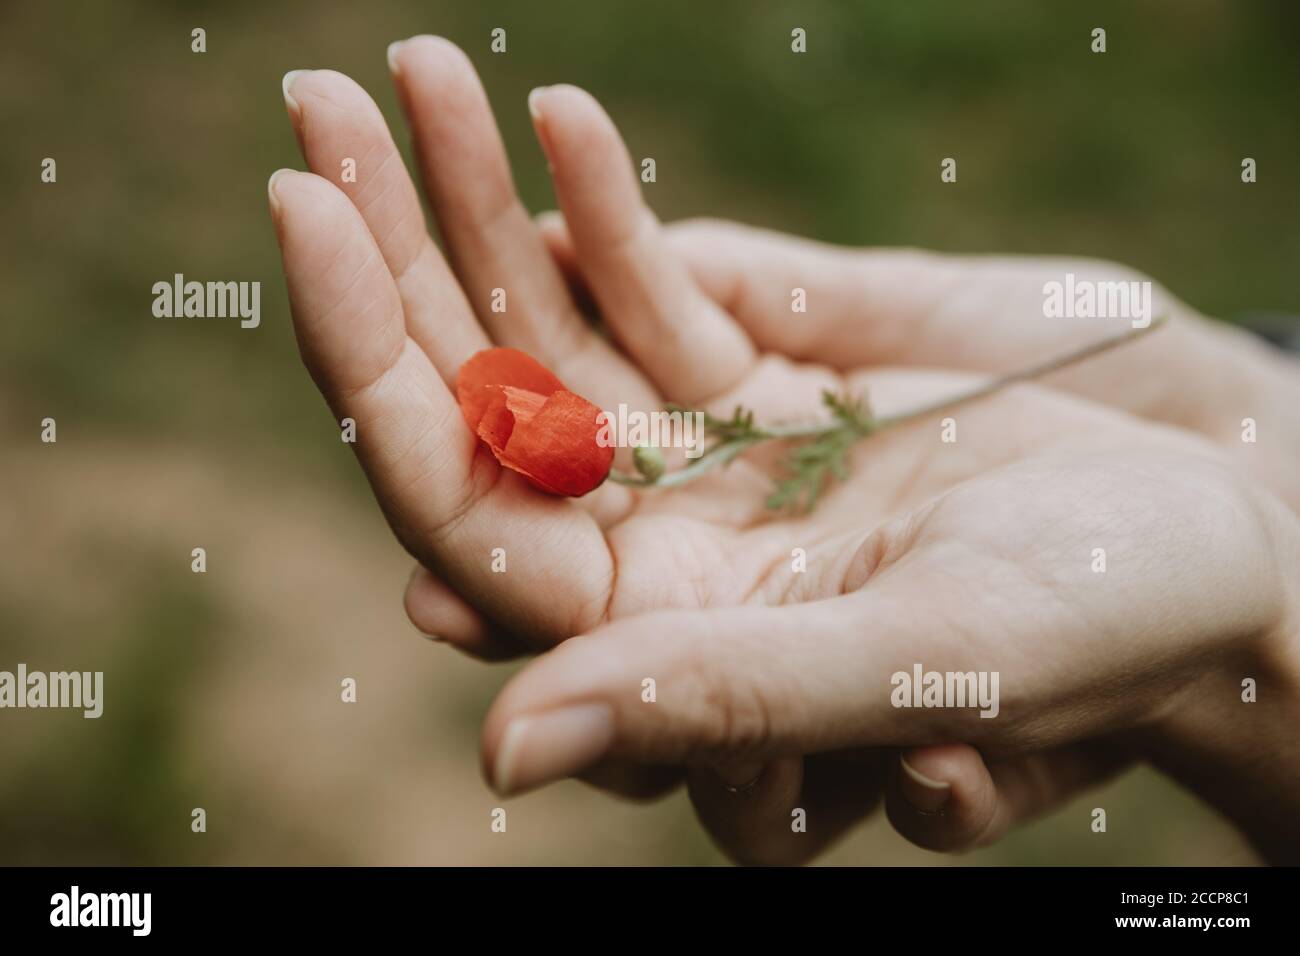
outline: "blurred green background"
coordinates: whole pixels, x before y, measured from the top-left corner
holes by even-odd
[[[1209,315],[1300,311],[1300,188],[1290,163],[1299,155],[1300,5],[1288,0],[601,3],[597,2],[6,3],[0,11],[0,210],[0,430],[0,668],[106,670],[106,716],[94,722],[68,711],[0,713],[0,863],[720,863],[681,795],[650,807],[617,803],[574,783],[502,804],[477,776],[477,723],[507,673],[425,645],[405,621],[399,601],[409,562],[390,538],[351,455],[297,359],[264,191],[271,170],[300,163],[280,95],[280,76],[292,68],[333,67],[356,77],[394,121],[398,114],[383,57],[388,42],[417,33],[442,33],[468,50],[494,102],[525,202],[537,211],[554,204],[524,103],[532,86],[566,80],[592,89],[618,122],[635,156],[654,155],[659,173],[647,196],[662,218],[720,215],[841,243],[1105,256],[1142,268]],[[909,847],[878,816],[824,858],[824,863],[1248,863],[1253,855],[1212,813],[1150,772],[1140,771],[959,862]],[[178,272],[197,279],[262,281],[262,325],[153,319],[151,285]],[[958,157],[959,183],[939,184],[941,157]],[[1091,834],[1088,810],[1107,807],[1110,832]],[[358,679],[359,703],[339,703],[339,680]],[[207,547],[208,574],[190,573],[190,548]],[[491,28],[508,29],[508,54],[489,53]],[[789,52],[792,27],[808,30],[808,55]],[[1259,183],[1239,182],[1243,156],[1258,159]],[[39,442],[41,418],[58,420],[58,444]],[[508,833],[490,833],[490,811],[508,808]],[[1091,54],[1089,32],[1105,26],[1109,52]],[[190,832],[191,807],[207,809],[208,833]],[[207,53],[190,52],[190,29],[207,29]],[[57,184],[40,182],[42,158],[58,160]]]

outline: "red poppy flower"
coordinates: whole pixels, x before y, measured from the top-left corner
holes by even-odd
[[[566,388],[558,378],[523,351],[507,348],[493,348],[478,352],[461,367],[456,382],[457,399],[466,421],[502,465],[526,477],[533,485],[549,493],[575,497],[584,495],[603,483],[612,465],[614,449],[597,442],[601,409]]]

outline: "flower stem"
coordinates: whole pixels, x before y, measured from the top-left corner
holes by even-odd
[[[1015,371],[996,377],[968,390],[888,416],[867,418],[857,429],[861,437],[928,417],[997,393],[1014,384],[1034,380],[1130,342],[1162,326],[1166,317],[1162,315],[1153,319],[1147,326],[1130,328]],[[816,438],[848,428],[845,422],[837,419],[831,422],[775,425],[755,428],[744,434],[728,438],[715,445],[684,468],[664,474],[653,480],[638,475],[611,470],[610,480],[630,487],[647,488],[677,487],[691,482],[714,468],[728,463],[751,448],[765,441]]]

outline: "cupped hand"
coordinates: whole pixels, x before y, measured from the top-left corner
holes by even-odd
[[[285,77],[290,114],[313,175],[281,171],[270,191],[303,359],[337,415],[357,421],[357,451],[389,523],[420,565],[407,596],[413,620],[472,652],[492,658],[598,631],[529,668],[499,701],[484,732],[489,775],[501,789],[515,790],[616,760],[656,765],[723,765],[742,778],[746,760],[765,763],[758,808],[792,795],[822,808],[813,839],[791,843],[748,812],[710,812],[709,799],[732,791],[693,787],[701,813],[730,852],[745,859],[804,859],[879,799],[883,746],[970,739],[991,754],[1034,752],[1069,766],[1101,739],[1156,714],[1149,698],[1090,714],[1074,734],[1044,732],[1062,721],[1047,696],[1017,685],[1016,731],[972,733],[951,716],[862,731],[864,711],[842,710],[849,675],[868,680],[894,652],[929,665],[921,651],[963,662],[994,648],[959,623],[961,604],[935,600],[944,587],[1001,606],[1013,639],[1002,635],[1017,680],[1072,668],[1065,650],[1030,667],[1031,626],[1008,612],[1023,605],[1046,632],[1059,628],[1072,652],[1086,646],[1078,595],[1031,588],[1035,564],[1010,560],[1031,543],[1063,562],[1068,543],[1043,532],[1065,526],[1069,497],[1050,490],[1103,488],[1084,510],[1100,520],[1123,502],[1088,458],[1135,467],[1149,494],[1159,468],[1186,464],[1183,501],[1225,493],[1239,519],[1264,508],[1231,482],[1206,447],[1066,398],[1027,387],[963,410],[958,443],[940,444],[938,429],[917,425],[877,437],[855,450],[853,474],[811,516],[771,520],[762,509],[771,461],[743,461],[686,489],[654,495],[608,486],[579,503],[545,497],[499,467],[464,425],[448,388],[463,360],[490,343],[522,347],[599,405],[654,409],[670,401],[726,412],[741,403],[766,422],[816,415],[822,390],[869,392],[882,413],[965,385],[963,376],[861,368],[825,334],[826,353],[793,361],[755,330],[749,309],[789,310],[790,288],[757,305],[753,289],[735,301],[684,259],[641,201],[630,159],[607,117],[591,97],[568,86],[539,91],[529,102],[565,218],[563,236],[535,229],[516,195],[491,113],[468,60],[445,40],[416,37],[389,55],[448,259],[429,238],[415,190],[376,106],[361,89],[341,74],[318,70]],[[1233,620],[1244,638],[1273,633],[1277,599],[1263,572],[1258,611]],[[612,343],[585,324],[556,258],[590,290],[612,335]],[[1191,621],[1179,647],[1211,656],[1223,647]],[[640,701],[646,665],[668,675],[653,706]],[[968,753],[953,758],[1006,782],[1024,765],[986,766]],[[1115,644],[1121,629],[1114,605],[1101,618]],[[934,633],[910,647],[909,617]],[[1223,539],[1250,559],[1259,540]],[[757,696],[769,680],[800,694]],[[1175,582],[1203,599],[1209,581]],[[507,551],[507,573],[491,570],[497,548]],[[817,719],[782,724],[780,708]],[[1231,530],[1248,538],[1258,523],[1240,519]],[[965,526],[953,516],[968,509],[986,516]],[[790,566],[795,548],[806,554],[806,573]],[[1103,745],[1099,767],[1112,766],[1117,750]],[[796,639],[809,661],[785,658]],[[349,159],[357,165],[355,182],[340,175]],[[1147,629],[1168,609],[1148,608]],[[1079,532],[1117,530],[1085,521]],[[1088,700],[1083,680],[1066,689]],[[1002,823],[1015,815],[993,800]]]
[[[529,103],[582,272],[614,338],[607,341],[583,319],[543,239],[520,203],[487,101],[467,57],[447,41],[423,36],[397,46],[390,58],[448,258],[444,258],[426,230],[417,194],[377,106],[355,82],[333,71],[300,71],[285,78],[290,115],[312,173],[280,171],[269,185],[298,338],[305,362],[337,417],[356,420],[356,449],[380,504],[401,542],[432,574],[418,574],[412,604],[417,620],[423,587],[448,601],[459,643],[489,656],[545,647],[611,620],[654,609],[793,603],[835,594],[838,572],[871,527],[966,477],[1006,460],[1053,426],[1034,423],[948,448],[942,468],[921,468],[917,458],[934,444],[933,435],[892,435],[857,451],[854,476],[812,515],[769,520],[764,505],[773,460],[758,455],[684,489],[644,494],[608,484],[581,503],[547,497],[500,467],[464,424],[449,388],[462,362],[491,343],[524,349],[553,369],[570,387],[606,408],[660,409],[670,401],[726,413],[739,403],[765,422],[822,417],[821,392],[868,392],[881,413],[960,388],[966,377],[845,370],[760,350],[733,316],[705,293],[670,249],[662,229],[642,201],[630,158],[612,124],[592,97],[570,86],[535,92]],[[795,546],[805,548],[813,571],[791,583],[783,571]],[[497,548],[505,551],[506,573],[492,571]]]

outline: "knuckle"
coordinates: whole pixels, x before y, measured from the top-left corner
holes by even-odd
[[[739,757],[763,753],[770,742],[772,722],[768,696],[758,682],[737,676],[742,670],[736,665],[742,658],[727,652],[728,641],[710,640],[693,647],[684,659],[679,673],[674,678],[675,693],[681,695],[681,706],[675,710],[681,725],[676,738],[684,742],[681,759],[688,764],[711,763],[723,757]]]

